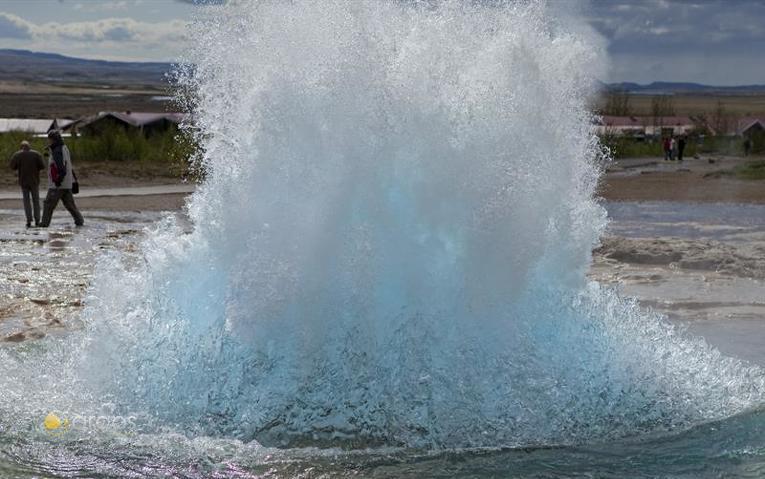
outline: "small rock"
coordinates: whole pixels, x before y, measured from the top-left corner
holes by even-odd
[[[4,338],[4,341],[9,342],[21,342],[25,340],[26,339],[26,335],[22,332],[18,332],[9,335]]]

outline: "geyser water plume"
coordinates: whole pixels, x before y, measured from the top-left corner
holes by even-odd
[[[605,213],[593,198],[598,172],[599,147],[585,106],[599,61],[588,40],[555,19],[551,6],[526,2],[293,2],[241,2],[220,9],[191,29],[196,46],[180,79],[193,94],[195,126],[204,149],[202,164],[208,178],[189,203],[192,233],[165,222],[145,241],[143,266],[101,269],[84,313],[88,324],[75,351],[61,353],[74,372],[62,382],[72,393],[60,400],[69,407],[94,408],[105,402],[115,414],[143,414],[152,419],[146,429],[259,440],[268,445],[330,444],[444,447],[566,444],[682,427],[727,416],[763,403],[763,374],[668,326],[662,318],[585,279],[590,253],[605,225]]]

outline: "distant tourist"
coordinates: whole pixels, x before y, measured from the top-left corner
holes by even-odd
[[[42,156],[39,152],[30,149],[30,144],[26,141],[21,141],[20,149],[11,157],[10,168],[18,172],[18,182],[22,192],[24,209],[26,217],[26,228],[31,227],[33,218],[35,226],[40,226],[39,180],[40,173],[45,167]]]
[[[668,162],[671,158],[671,143],[670,138],[669,136],[665,136],[662,143],[664,154],[664,160]]]
[[[744,141],[744,155],[748,157],[750,153],[752,148],[752,141],[750,137],[746,137]]]
[[[59,132],[51,130],[48,134],[49,151],[50,150],[48,169],[48,192],[44,202],[43,216],[41,226],[48,227],[54,210],[60,200],[72,216],[77,226],[83,226],[84,220],[75,203],[72,191],[72,187],[74,180],[74,173],[70,153]]]
[[[670,141],[670,161],[674,161],[677,155],[678,149],[677,141],[676,140],[673,135]]]
[[[683,156],[684,150],[686,146],[686,139],[685,135],[681,135],[678,140],[677,146],[678,150],[678,161],[683,161]]]

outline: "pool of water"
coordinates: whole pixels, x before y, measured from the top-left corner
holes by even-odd
[[[642,238],[663,237],[674,237],[690,239],[707,239],[744,242],[756,237],[765,237],[765,205],[759,204],[666,202],[604,202],[611,221],[608,232],[618,236]]]
[[[116,417],[73,419],[68,427],[49,432],[42,425],[43,416],[24,418],[0,418],[0,478],[73,477],[125,478],[130,477],[224,478],[415,477],[621,478],[625,477],[708,478],[757,478],[765,476],[765,411],[755,410],[726,419],[686,429],[593,444],[426,450],[399,448],[340,449],[298,448],[283,449],[263,447],[256,443],[173,432],[146,434],[140,426]],[[1,285],[6,300],[16,305],[29,303],[17,316],[0,323],[7,335],[31,317],[61,318],[56,326],[36,324],[37,329],[57,336],[72,334],[69,329],[77,329],[78,301],[100,257],[114,253],[133,255],[147,227],[157,222],[164,214],[126,214],[106,212],[91,214],[86,228],[74,229],[64,219],[49,230],[26,230],[18,226],[20,212],[8,211],[0,214],[0,239],[5,246],[0,264],[7,272]],[[702,215],[694,204],[618,204],[607,205],[611,217],[610,232],[646,238],[659,232],[669,235],[742,242],[741,230],[758,236],[764,229],[763,208],[733,205],[702,205]],[[726,352],[765,364],[759,339],[765,331],[759,321],[736,322],[704,321],[692,330]],[[75,286],[75,295],[56,295],[62,285]],[[46,347],[47,339],[31,336],[30,347]]]
[[[69,437],[63,436],[12,438],[0,435],[0,475],[4,478],[67,477],[115,478],[142,477],[207,478],[359,478],[414,478],[437,477],[482,478],[502,477],[529,478],[760,478],[765,475],[765,411],[754,411],[720,422],[701,425],[689,430],[649,437],[630,438],[614,442],[567,447],[484,448],[427,451],[406,449],[374,449],[347,451],[336,449],[273,449],[227,440],[173,436],[147,436]]]

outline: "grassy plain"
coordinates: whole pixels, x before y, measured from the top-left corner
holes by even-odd
[[[669,97],[676,115],[703,115],[712,116],[721,105],[725,115],[738,116],[758,116],[765,117],[765,94],[749,94],[733,95],[711,94],[676,94]],[[630,114],[636,116],[651,116],[653,102],[657,95],[631,94],[629,98],[629,104]],[[599,110],[604,107],[606,101],[603,96],[596,100],[594,107]]]
[[[172,111],[174,108],[167,88],[160,86],[146,86],[134,87],[117,85],[109,86],[94,84],[73,84],[61,85],[19,81],[15,82],[3,81],[0,85],[0,118],[77,118],[94,115],[101,111]]]

